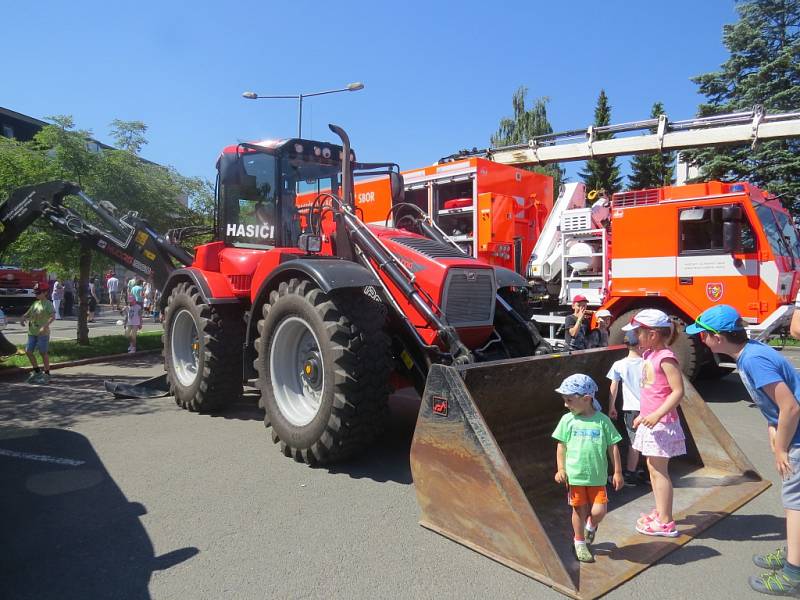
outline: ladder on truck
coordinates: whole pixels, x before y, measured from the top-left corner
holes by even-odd
[[[587,128],[537,136],[524,143],[479,150],[463,151],[444,158],[439,162],[448,162],[472,156],[482,156],[502,164],[519,166],[536,165],[657,152],[662,152],[745,143],[800,137],[800,111],[767,114],[760,105],[751,110],[671,122],[665,113],[656,118],[605,126],[591,126]],[[644,135],[598,139],[600,135],[634,134],[646,131]]]
[[[537,136],[524,143],[491,148],[462,151],[441,159],[440,163],[480,156],[501,164],[520,167],[610,157],[749,143],[753,148],[758,142],[800,137],[800,111],[767,114],[761,106],[755,106],[752,110],[670,122],[666,114],[654,118],[607,126],[591,126],[587,128]],[[544,284],[549,288],[559,284],[559,304],[570,304],[574,296],[579,293],[587,297],[591,306],[601,306],[603,291],[607,285],[607,231],[598,229],[591,221],[591,207],[587,207],[583,184],[566,184],[561,190],[528,262],[527,275],[531,279]],[[564,320],[563,315],[552,313],[535,317],[550,329],[549,341],[555,341],[555,333]],[[594,268],[585,273],[577,272],[571,267],[577,261],[595,257],[601,262],[602,274]],[[596,250],[582,254],[564,250],[577,241],[585,241]],[[575,228],[574,223],[585,217],[586,229]],[[597,139],[606,135],[620,135],[609,139]]]

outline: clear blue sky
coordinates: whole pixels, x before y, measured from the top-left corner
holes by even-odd
[[[297,103],[291,100],[244,100],[240,93],[250,89],[262,94],[297,94],[341,87],[352,81],[364,81],[365,90],[304,100],[304,137],[333,140],[325,124],[332,122],[346,127],[360,160],[395,161],[404,169],[417,168],[464,147],[486,147],[501,117],[511,114],[511,95],[520,84],[529,87],[529,97],[549,96],[549,118],[556,131],[590,125],[599,89],[606,88],[614,123],[648,117],[653,101],[662,100],[671,119],[692,117],[701,99],[689,77],[718,68],[728,55],[721,42],[722,25],[737,21],[733,0],[502,2],[382,2],[258,1],[128,2],[43,0],[5,3],[0,48],[3,58],[1,106],[38,118],[59,114],[72,114],[79,128],[90,129],[98,140],[110,143],[109,124],[113,119],[142,120],[149,126],[143,157],[176,167],[183,174],[213,178],[215,160],[222,146],[239,141],[296,135]]]

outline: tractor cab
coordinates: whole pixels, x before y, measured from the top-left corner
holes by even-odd
[[[342,146],[296,138],[294,139],[237,144],[224,149],[217,163],[218,174],[216,194],[216,225],[217,239],[232,247],[263,250],[277,247],[284,248],[297,246],[301,230],[303,209],[322,193],[339,190],[341,184]]]

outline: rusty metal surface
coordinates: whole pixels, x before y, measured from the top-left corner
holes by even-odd
[[[689,456],[671,463],[675,486],[674,511],[681,537],[672,539],[643,537],[633,529],[640,513],[649,513],[654,502],[648,488],[629,488],[610,494],[609,513],[600,528],[594,547],[597,563],[579,564],[572,553],[571,508],[567,506],[565,488],[554,483],[555,444],[550,435],[566,409],[554,390],[565,376],[581,371],[593,377],[601,389],[599,400],[606,407],[608,382],[605,376],[612,363],[626,353],[621,347],[562,355],[518,359],[454,368],[435,365],[428,378],[411,449],[411,465],[421,516],[421,524],[575,598],[594,598],[609,591],[681,545],[770,486],[761,479],[696,391],[689,384],[681,410],[691,449]]]

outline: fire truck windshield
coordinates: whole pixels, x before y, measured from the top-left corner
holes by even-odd
[[[755,208],[763,227],[771,248],[774,253],[779,256],[785,256],[791,259],[795,264],[800,258],[800,242],[797,233],[787,215],[779,211],[775,211],[763,204],[756,204]]]

